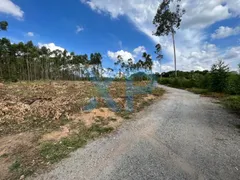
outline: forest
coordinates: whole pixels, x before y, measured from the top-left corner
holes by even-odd
[[[13,43],[8,39],[2,38],[0,41],[0,80],[4,81],[8,81],[15,82],[19,81],[50,80],[84,80],[95,77],[98,78],[103,78],[103,73],[106,76],[110,76],[109,74],[115,71],[111,68],[103,68],[102,63],[103,59],[101,53],[92,53],[88,58],[88,54],[78,55],[73,52],[69,52],[66,50],[62,51],[57,49],[52,51],[45,46],[39,47],[34,45],[32,41],[25,43],[21,42],[17,44]],[[119,72],[124,73],[125,76],[128,76],[132,73],[140,70],[147,71],[152,69],[153,63],[150,55],[146,53],[143,53],[143,59],[135,63],[132,59],[124,59],[119,55],[118,60],[115,64],[116,68],[118,67],[115,77],[116,75],[117,77]]]

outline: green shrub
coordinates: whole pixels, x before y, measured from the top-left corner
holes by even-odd
[[[145,73],[143,72],[137,72],[139,73],[132,74],[130,77],[131,80],[136,81],[145,81],[151,79],[151,77]]]
[[[218,63],[214,64],[213,65],[211,69],[210,85],[210,89],[214,92],[224,92],[225,89],[226,91],[227,85],[228,73],[229,69],[228,65],[225,65],[223,61],[220,60]]]
[[[195,80],[191,79],[181,78],[161,78],[163,79],[159,79],[158,82],[161,84],[170,86],[176,88],[190,88],[194,87],[196,83],[195,84]]]
[[[170,83],[170,78],[159,78],[158,81],[159,84],[165,85],[169,85]]]
[[[236,74],[230,74],[228,78],[226,91],[228,94],[235,95],[240,95],[240,75]]]
[[[190,91],[196,94],[208,94],[209,93],[208,89],[204,89],[194,88],[190,88],[192,89],[187,89]]]

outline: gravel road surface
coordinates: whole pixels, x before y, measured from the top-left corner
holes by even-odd
[[[240,119],[236,116],[229,113],[218,104],[213,102],[213,99],[201,97],[186,91],[164,87],[167,91],[160,101],[147,108],[136,116],[133,121],[127,122],[117,131],[106,137],[97,140],[71,154],[71,157],[64,160],[54,166],[53,170],[45,174],[38,176],[35,180],[129,180],[155,180],[176,179],[180,180],[184,179],[195,180],[240,180],[240,130],[234,126],[240,123]]]

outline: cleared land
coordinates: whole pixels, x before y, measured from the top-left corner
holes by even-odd
[[[119,130],[107,137],[102,138],[89,144],[84,148],[78,150],[72,154],[70,158],[65,159],[55,166],[53,170],[36,178],[38,180],[96,180],[144,180],[148,179],[153,180],[166,179],[189,180],[237,180],[240,176],[240,119],[235,114],[231,114],[219,104],[215,103],[216,99],[201,96],[182,90],[165,87],[167,91],[159,101],[137,114],[134,118],[137,121],[130,121],[124,124]]]
[[[67,157],[69,153],[86,144],[88,140],[92,139],[114,130],[126,119],[131,118],[134,112],[138,112],[146,106],[150,104],[164,93],[164,90],[157,88],[153,88],[146,87],[150,82],[135,82],[133,88],[127,89],[125,82],[112,82],[109,87],[101,87],[101,85],[97,87],[94,83],[88,82],[70,82],[64,81],[42,82],[39,81],[30,83],[26,82],[5,84],[1,84],[0,90],[0,179],[17,179],[25,177],[40,169],[44,169],[50,166],[50,164],[60,161],[62,158]],[[114,113],[107,105],[106,99],[102,97],[103,89],[106,88],[110,96],[116,103],[119,111]],[[126,92],[133,92],[140,91],[133,97],[133,112],[126,111],[127,102],[127,97]],[[88,109],[91,104],[96,104],[95,109]]]

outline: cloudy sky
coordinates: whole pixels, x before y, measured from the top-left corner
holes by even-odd
[[[7,20],[9,23],[9,28],[7,32],[0,32],[0,37],[8,37],[12,42],[27,41],[32,40],[36,45],[41,46],[45,45],[51,49],[66,49],[77,53],[88,54],[95,52],[100,52],[104,57],[103,61],[105,67],[112,67],[117,56],[121,55],[125,58],[139,59],[142,52],[147,51],[155,60],[154,51],[154,47],[156,43],[162,44],[164,56],[163,62],[163,71],[173,70],[173,50],[171,37],[163,37],[159,38],[152,35],[154,28],[152,21],[161,0],[69,0],[71,1],[55,0],[0,0],[0,20]],[[181,29],[177,31],[176,37],[177,55],[177,67],[181,70],[199,70],[210,69],[211,65],[219,59],[224,59],[226,63],[230,66],[232,70],[236,70],[240,59],[240,0],[182,0],[182,6],[186,11],[182,22]],[[159,65],[157,61],[154,64],[154,71],[159,71]]]

